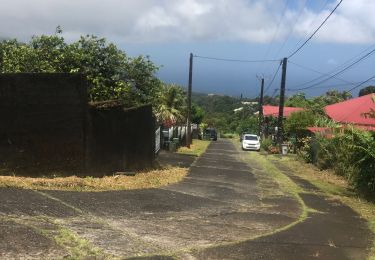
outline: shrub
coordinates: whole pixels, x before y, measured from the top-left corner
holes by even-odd
[[[277,154],[281,151],[279,151],[279,147],[277,146],[271,145],[269,146],[267,151],[269,152],[267,153],[273,154]]]
[[[359,190],[367,195],[375,195],[375,142],[374,137],[371,133],[352,128],[350,129],[346,129],[343,133],[339,133],[330,139],[319,137],[316,140],[317,147],[316,160],[314,160],[314,143],[311,142],[298,152],[302,158],[309,162],[315,162],[320,169],[333,169],[336,174],[343,176],[358,190]]]
[[[300,146],[298,150],[297,151],[298,156],[302,158],[305,162],[309,163],[313,163],[314,161],[314,154],[312,150],[313,148],[312,141],[311,137],[300,138]]]
[[[269,148],[272,144],[272,139],[270,138],[266,138],[262,140],[261,141],[261,148],[266,151],[268,151]]]
[[[237,137],[235,136],[239,136],[237,134],[229,133],[224,133],[219,136],[222,138],[230,138],[231,139]]]

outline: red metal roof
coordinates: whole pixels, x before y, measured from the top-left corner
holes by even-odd
[[[275,106],[265,105],[263,107],[263,115],[266,116],[278,117],[279,111],[279,106]],[[289,117],[291,113],[298,111],[304,110],[303,108],[295,107],[284,107],[284,117]]]
[[[329,127],[307,127],[308,130],[314,133],[323,133],[330,129]]]
[[[337,122],[348,124],[360,125],[365,126],[369,126],[369,128],[375,127],[375,118],[367,118],[362,114],[370,112],[370,108],[371,109],[375,110],[375,94],[369,94],[364,96],[347,100],[339,103],[329,105],[324,108],[327,115],[332,119]]]

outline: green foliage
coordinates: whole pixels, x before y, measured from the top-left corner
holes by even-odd
[[[350,93],[345,91],[341,92],[336,90],[328,91],[323,95],[311,98],[306,98],[305,93],[298,93],[288,98],[285,103],[285,106],[300,107],[308,109],[312,111],[316,114],[325,115],[323,108],[328,105],[344,101],[352,97]]]
[[[203,119],[205,116],[205,111],[200,107],[197,104],[193,103],[192,102],[191,113],[191,119],[192,123],[198,124],[202,123]]]
[[[375,93],[375,86],[367,86],[369,87],[362,88],[359,92],[359,97],[362,96],[372,93]]]
[[[27,43],[21,43],[16,40],[8,40],[0,42],[0,72],[30,72],[34,73],[41,72],[59,72],[72,73],[77,72],[85,74],[90,84],[89,93],[89,100],[94,101],[99,101],[115,99],[122,100],[127,107],[147,103],[157,104],[157,94],[162,83],[154,76],[158,69],[147,57],[140,56],[133,58],[129,58],[126,53],[119,49],[113,44],[107,42],[105,38],[101,38],[91,35],[81,36],[78,41],[71,43],[66,43],[64,39],[61,35],[62,29],[58,27],[55,35],[45,36],[47,35],[35,36]]]
[[[253,116],[240,121],[236,130],[237,133],[240,134],[246,132],[246,133],[250,133],[257,134],[259,126],[258,119],[257,117]]]
[[[306,97],[304,93],[298,93],[288,98],[285,103],[285,106],[292,107],[298,107],[307,108],[310,106],[310,102]]]
[[[262,140],[261,141],[261,148],[266,151],[269,151],[269,149],[273,144],[273,142],[271,138],[266,138]]]
[[[232,139],[236,137],[237,136],[239,136],[235,133],[223,133],[225,134],[221,134],[220,137],[221,138],[225,138]]]
[[[309,126],[313,126],[315,122],[316,118],[315,114],[311,111],[307,110],[303,111],[300,111],[292,113],[285,121],[284,125],[284,129],[286,132],[290,132],[297,133],[303,131]]]
[[[371,133],[351,128],[344,131],[344,133],[337,133],[331,139],[323,138],[317,138],[317,159],[316,163],[319,168],[324,169],[333,169],[336,174],[343,176],[351,182],[354,187],[368,195],[375,195],[375,142],[374,137]],[[312,148],[313,143],[310,143],[310,148]],[[314,156],[312,153],[310,159]],[[312,152],[315,149],[311,149]]]
[[[155,114],[158,122],[167,126],[173,125],[177,123],[182,123],[185,119],[184,113],[183,113],[186,109],[186,95],[181,87],[174,84],[168,84],[170,85],[164,84],[158,94],[158,103],[155,109]]]
[[[233,112],[233,110],[242,106],[241,101],[239,98],[229,97],[230,96],[216,95],[209,95],[205,94],[193,93],[192,95],[192,99],[194,103],[201,107],[207,114],[218,113],[225,113],[229,114]]]
[[[233,97],[217,95],[207,95],[203,94],[193,93],[192,99],[196,105],[198,105],[204,112],[204,117],[202,121],[207,125],[214,127],[219,130],[221,134],[226,133],[232,133],[236,132],[239,133],[244,129],[253,129],[255,134],[258,131],[253,126],[253,120],[254,114],[258,109],[258,105],[247,105],[240,102],[245,101],[252,101],[254,100],[242,99]],[[234,110],[239,108],[243,109],[234,113]]]

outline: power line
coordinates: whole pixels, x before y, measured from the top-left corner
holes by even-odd
[[[282,64],[282,63],[281,61],[275,73],[274,74],[274,75],[271,81],[267,86],[264,92],[264,94],[268,92],[269,89],[273,83],[279,71]]]
[[[274,98],[276,93],[277,93],[277,89],[278,91],[277,87],[275,90],[274,88],[274,91],[272,95],[271,94],[271,98]]]
[[[330,74],[328,73],[323,73],[314,69],[310,68],[306,66],[295,63],[295,62],[290,61],[288,62],[296,66],[306,70],[314,72],[323,76],[323,77],[326,76],[330,76]],[[351,82],[344,79],[338,77],[334,77],[334,78],[346,83],[350,84],[355,85],[356,83]]]
[[[342,87],[340,88],[344,87],[348,87],[362,83],[363,84],[365,83],[359,82],[354,82],[352,83],[344,84],[340,84],[328,85],[316,87],[313,89],[327,89],[331,88],[332,89]],[[286,89],[286,91],[291,92],[297,92],[301,90],[293,89]],[[375,82],[375,80],[368,80],[370,81],[366,81],[369,82]]]
[[[370,81],[375,78],[375,75],[371,77],[357,85],[349,90],[347,91],[350,92],[354,90],[354,89],[358,88],[364,84]]]
[[[298,48],[291,54],[289,55],[288,59],[289,59],[302,49],[313,37],[320,29],[326,22],[331,16],[335,11],[341,4],[343,1],[344,0],[340,0],[340,1],[330,13],[320,25],[306,41]]]
[[[275,39],[278,34],[280,27],[281,23],[285,16],[289,1],[290,0],[286,0],[285,3],[282,13],[282,15],[279,20],[277,24],[276,30],[275,30],[270,43],[268,44],[268,48],[265,55],[265,58],[267,58],[269,54],[272,47],[272,43],[273,43]]]
[[[332,70],[328,73],[326,74],[330,74],[333,73],[338,70],[345,67],[346,65],[350,63],[354,60],[359,56],[371,49],[375,47],[375,45],[373,44],[369,46],[356,55],[349,59],[344,62]],[[318,77],[308,81],[301,84],[296,85],[292,87],[292,89],[303,86],[307,85],[321,79],[325,77],[324,75]],[[296,64],[291,61],[288,62],[295,64],[293,65],[297,65]],[[298,65],[301,66],[303,65]]]
[[[285,46],[286,42],[287,42],[294,31],[295,28],[301,16],[306,5],[309,0],[304,0],[304,2],[301,9],[300,10],[295,21],[283,43],[276,53],[275,56],[279,56],[278,55]],[[327,2],[328,4],[328,1]]]
[[[224,58],[212,57],[204,56],[194,55],[194,57],[204,59],[214,60],[221,61],[235,62],[252,63],[272,62],[278,62],[281,60],[252,60],[234,59]]]
[[[315,16],[315,18],[310,22],[309,27],[313,27],[311,26],[315,25],[316,21],[318,20],[319,16]],[[324,11],[328,4],[330,0],[326,0],[324,4],[319,9],[322,11]],[[300,40],[296,43],[292,49],[296,49],[303,41],[303,39]],[[308,35],[312,33],[313,31],[314,30],[310,30],[310,31],[306,33]],[[297,24],[298,21],[297,20],[295,24]]]
[[[314,87],[335,77],[340,74],[349,69],[363,60],[371,55],[375,52],[375,49],[372,50],[364,55],[360,58],[354,62],[344,68],[332,75],[327,78],[316,83],[307,87],[296,89],[292,89],[295,90],[304,90],[314,88]]]

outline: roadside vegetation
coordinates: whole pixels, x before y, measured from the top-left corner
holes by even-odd
[[[204,140],[193,139],[190,148],[184,147],[180,147],[177,151],[177,153],[182,154],[197,156],[201,156],[206,150],[210,143],[210,141]]]
[[[27,42],[21,42],[16,39],[9,39],[0,41],[0,73],[82,73],[88,82],[88,101],[93,102],[118,100],[125,108],[136,107],[146,104],[152,104],[153,110],[157,120],[158,124],[171,123],[175,124],[186,122],[186,91],[180,86],[163,82],[156,75],[161,66],[155,64],[148,56],[141,55],[132,57],[112,43],[103,38],[93,35],[82,35],[77,41],[67,42],[62,36],[62,28],[58,26],[54,35],[35,35]],[[201,120],[203,112],[197,105],[193,104],[192,114],[193,122]]]
[[[297,176],[310,182],[321,190],[324,194],[329,196],[332,198],[337,199],[351,208],[359,214],[363,218],[367,220],[369,229],[375,234],[375,205],[373,202],[366,199],[355,191],[352,186],[346,179],[344,176],[339,176],[332,170],[321,170],[317,167],[311,164],[307,164],[295,155],[282,156],[276,155],[269,155],[265,157],[271,163],[275,160],[286,166],[290,169],[292,174]],[[375,241],[369,257],[369,259],[375,259]]]
[[[306,138],[305,144],[298,151],[298,155],[306,162],[315,164],[320,170],[332,169],[334,173],[346,179],[348,182],[357,192],[370,199],[374,199],[375,195],[375,141],[372,133],[353,128],[349,128],[344,131],[335,133],[333,137],[329,138],[318,136],[314,138]]]
[[[187,168],[173,167],[168,168],[141,172],[136,173],[135,176],[116,175],[110,176],[105,176],[101,178],[72,176],[68,177],[56,177],[50,178],[48,177],[40,178],[10,176],[0,176],[0,187],[6,187],[41,190],[56,190],[79,191],[98,191],[121,190],[146,189],[151,188],[155,188],[179,182],[187,175],[188,170]]]

